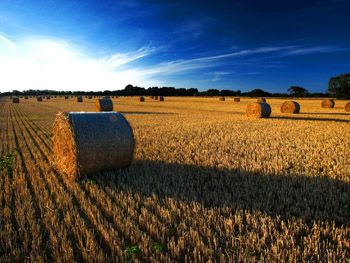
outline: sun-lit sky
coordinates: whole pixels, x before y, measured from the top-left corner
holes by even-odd
[[[0,0],[0,92],[13,90],[38,89],[73,90],[112,90],[121,89],[130,84],[146,87],[155,86],[172,86],[204,90],[209,88],[228,89],[247,91],[255,88],[259,88],[273,92],[284,92],[292,85],[300,85],[311,91],[325,91],[329,77],[350,71],[350,2],[346,0],[325,0],[291,1],[269,0],[204,1],[158,0],[84,1],[62,0],[32,1]]]

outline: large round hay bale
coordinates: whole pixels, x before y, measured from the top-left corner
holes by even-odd
[[[114,112],[84,113],[75,112],[65,113],[61,112],[57,114],[53,127],[53,142],[54,164],[58,170],[73,179],[77,179],[89,174],[99,172],[111,170],[119,168],[124,168],[130,165],[132,161],[135,144],[132,129],[128,122],[120,113]]]
[[[335,104],[334,100],[332,99],[325,99],[327,100],[323,100],[321,103],[321,107],[324,108],[334,108]]]
[[[255,103],[249,104],[247,105],[246,114],[248,117],[263,118],[268,118],[271,114],[271,108],[269,104],[264,102],[263,103],[259,103],[257,102]]]
[[[111,99],[98,99],[95,104],[96,106],[97,111],[101,112],[106,111],[113,111],[113,103]]]
[[[346,112],[350,112],[350,101],[348,102],[347,102],[345,106],[345,110]]]
[[[219,100],[221,101],[225,101],[225,97],[220,97]]]
[[[154,96],[154,99],[157,100],[158,100],[158,96]]]
[[[69,96],[65,96],[65,98],[64,96],[65,100],[69,99]]]
[[[260,97],[262,98],[258,98],[257,101],[258,103],[262,103],[266,102],[266,98]]]
[[[145,98],[142,96],[140,96],[139,99],[140,102],[145,102]]]
[[[19,99],[20,101],[19,97],[15,96],[12,97],[12,102],[15,103],[19,103]]]
[[[236,97],[235,99],[234,97],[234,102],[240,102],[240,98]]]
[[[164,96],[159,96],[159,101],[164,101]]]
[[[42,97],[40,96],[38,96],[37,99],[38,102],[42,102]]]
[[[27,100],[29,97],[27,96],[23,97]]]
[[[82,96],[78,96],[77,98],[77,102],[80,102],[78,103],[83,102],[83,97]]]
[[[299,113],[300,111],[300,104],[295,101],[285,101],[281,106],[281,112],[284,113]]]
[[[50,100],[50,96],[46,96],[46,99],[49,100]]]

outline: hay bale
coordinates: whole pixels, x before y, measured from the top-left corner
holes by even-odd
[[[159,101],[164,101],[164,96],[159,96]]]
[[[240,102],[240,98],[236,97],[235,99],[234,97],[234,102]]]
[[[42,102],[42,97],[40,96],[38,96],[37,99],[38,102]]]
[[[327,100],[323,100],[321,103],[321,107],[324,108],[334,108],[335,104],[334,100],[332,99],[325,99]]]
[[[88,99],[92,99],[92,96],[88,96]]]
[[[78,103],[83,102],[83,97],[82,96],[78,96],[77,99],[77,101]]]
[[[50,96],[46,96],[46,99],[49,100],[50,100]]]
[[[345,110],[346,112],[350,112],[350,101],[348,102],[347,102],[345,106]]]
[[[145,102],[145,98],[142,96],[140,96],[139,99],[140,102]]]
[[[65,100],[69,99],[69,96],[65,96],[65,98],[64,96]]]
[[[111,99],[98,99],[95,104],[97,111],[101,112],[106,111],[113,111],[113,103]]]
[[[154,99],[157,100],[158,100],[158,96],[154,96]]]
[[[262,98],[258,98],[257,101],[258,103],[262,103],[266,102],[266,98],[260,97]]]
[[[281,106],[281,112],[284,113],[299,113],[300,111],[300,104],[295,101],[285,101]]]
[[[15,103],[19,103],[19,97],[15,96],[12,97],[12,102]]]
[[[219,100],[221,101],[225,101],[225,97],[220,97]]]
[[[128,167],[132,161],[135,144],[132,129],[128,122],[120,113],[114,112],[87,113],[79,112],[64,113],[59,112],[56,116],[53,128],[53,142],[54,164],[57,169],[72,179],[77,179],[89,174],[99,172]]]
[[[28,98],[28,96],[23,97],[27,100]]]
[[[263,118],[268,118],[271,114],[271,108],[269,104],[264,102],[263,103],[259,103],[257,102],[255,103],[249,104],[247,105],[246,114],[248,117]]]

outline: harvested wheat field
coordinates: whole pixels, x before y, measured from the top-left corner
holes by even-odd
[[[271,118],[263,119],[248,118],[245,113],[248,104],[256,102],[256,99],[241,98],[240,103],[234,103],[233,98],[227,97],[224,103],[217,98],[191,98],[167,97],[166,101],[148,100],[141,104],[135,97],[120,97],[114,100],[114,110],[122,113],[132,127],[135,143],[133,162],[129,168],[92,174],[81,180],[72,180],[53,166],[52,126],[57,112],[95,111],[94,100],[75,101],[57,97],[39,102],[33,97],[15,104],[8,98],[0,98],[0,151],[1,157],[0,190],[0,262],[50,262],[54,261],[123,262],[282,262],[318,261],[346,262],[350,257],[350,114],[344,111],[346,101],[336,101],[335,108],[320,108],[321,100],[296,99],[302,109],[298,115],[284,114],[279,111],[284,100],[267,98],[272,110]]]

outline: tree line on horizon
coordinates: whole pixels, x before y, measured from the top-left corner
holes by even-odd
[[[209,89],[205,91],[200,91],[196,88],[191,88],[159,87],[151,87],[147,88],[135,86],[128,84],[124,89],[111,91],[110,90],[100,91],[66,91],[44,90],[35,90],[31,89],[22,91],[13,90],[12,92],[8,92],[0,93],[0,96],[20,96],[27,95],[31,96],[46,95],[74,95],[107,96],[207,96],[211,97],[218,96],[267,97],[318,97],[334,97],[342,99],[350,99],[350,74],[342,74],[330,79],[328,84],[328,88],[325,93],[316,92],[312,93],[303,87],[297,86],[292,86],[288,89],[288,93],[272,93],[259,89],[254,89],[248,92],[241,92],[241,90],[231,90],[225,89],[221,90],[217,89]]]

